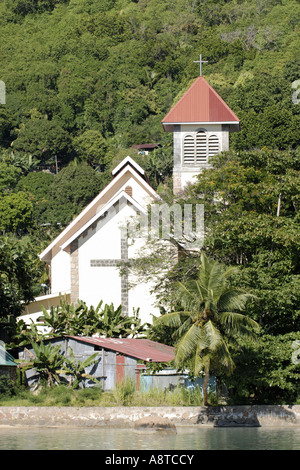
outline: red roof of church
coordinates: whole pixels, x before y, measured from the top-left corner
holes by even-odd
[[[229,107],[202,76],[199,76],[188,90],[169,112],[161,122],[164,127],[169,124],[184,123],[234,123],[239,124],[239,120],[238,118]]]

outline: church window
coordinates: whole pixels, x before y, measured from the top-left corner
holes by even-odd
[[[188,134],[184,137],[183,146],[183,164],[204,164],[208,162],[208,158],[216,154],[220,151],[219,140],[218,136],[213,134],[209,136],[205,129],[201,129],[196,132],[192,134]]]
[[[197,132],[196,137],[196,163],[206,163],[207,159],[207,136],[206,132],[202,131]]]
[[[217,136],[216,135],[212,135],[209,137],[208,150],[208,156],[210,157],[218,153],[219,151],[219,140]]]
[[[194,139],[193,135],[186,135],[184,139],[184,163],[187,164],[193,164],[194,162],[194,147],[195,147],[194,143]]]

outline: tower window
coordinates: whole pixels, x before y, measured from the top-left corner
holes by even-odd
[[[208,146],[208,156],[210,157],[218,153],[219,151],[219,140],[217,136],[216,135],[212,135],[209,137]]]
[[[196,135],[196,163],[206,163],[207,159],[207,136],[206,132],[202,131],[198,131]]]
[[[183,146],[183,163],[188,165],[193,164],[199,165],[207,163],[208,158],[216,154],[220,151],[220,147],[219,140],[218,136],[214,134],[209,135],[205,129],[201,129],[194,133],[188,134],[184,137]]]
[[[193,164],[194,162],[194,155],[195,149],[194,136],[192,135],[186,135],[184,139],[184,163],[189,164]]]

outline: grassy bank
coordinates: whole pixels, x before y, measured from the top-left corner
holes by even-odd
[[[74,390],[69,387],[61,385],[50,388],[46,387],[41,387],[37,392],[32,392],[28,389],[23,387],[17,387],[5,390],[0,393],[0,406],[95,406],[203,406],[202,392],[198,387],[193,390],[186,389],[182,387],[178,387],[171,390],[163,390],[155,389],[135,391],[134,386],[130,381],[117,386],[114,390],[108,392],[96,387]],[[211,404],[215,404],[215,397],[211,396]]]

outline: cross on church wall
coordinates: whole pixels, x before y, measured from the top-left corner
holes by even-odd
[[[90,259],[90,267],[122,267],[121,282],[121,298],[122,312],[124,316],[128,316],[129,309],[128,296],[128,266],[127,268],[128,260],[128,247],[127,234],[125,230],[121,230],[121,259]]]
[[[200,72],[200,76],[202,76],[202,64],[204,63],[208,63],[208,61],[206,61],[202,60],[202,54],[200,54],[200,59],[197,61],[192,61],[195,63],[199,63]]]

